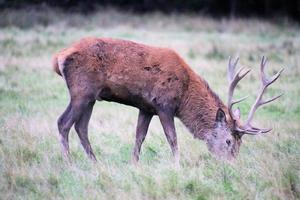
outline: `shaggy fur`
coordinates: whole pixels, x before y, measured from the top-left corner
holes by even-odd
[[[95,158],[87,138],[87,126],[91,111],[95,100],[101,100],[112,101],[136,107],[140,110],[136,142],[133,160],[137,161],[141,145],[146,135],[149,124],[153,115],[159,115],[160,119],[176,160],[179,159],[175,128],[173,119],[175,116],[181,119],[196,138],[203,139],[209,142],[212,135],[216,129],[216,115],[219,109],[224,113],[224,118],[226,122],[226,127],[225,132],[231,140],[232,134],[227,132],[233,126],[226,107],[219,98],[209,87],[206,81],[193,72],[192,70],[177,53],[170,49],[154,47],[123,40],[103,38],[85,38],[74,44],[69,48],[64,49],[55,55],[53,65],[55,72],[63,76],[70,92],[71,100],[69,107],[59,119],[58,122],[63,150],[64,154],[68,154],[68,131],[74,122],[81,139],[86,134],[82,141],[83,145],[89,156],[93,159]]]

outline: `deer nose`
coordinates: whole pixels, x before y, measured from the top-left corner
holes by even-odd
[[[231,143],[231,140],[229,139],[227,139],[226,142],[229,147]]]

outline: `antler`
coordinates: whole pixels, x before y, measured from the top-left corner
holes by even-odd
[[[283,94],[276,96],[267,100],[263,100],[262,97],[268,86],[269,86],[277,80],[281,74],[284,69],[283,68],[274,75],[269,79],[267,78],[264,69],[265,71],[265,67],[267,60],[264,56],[262,58],[260,70],[261,72],[261,80],[262,84],[257,97],[254,104],[252,106],[247,119],[243,128],[244,129],[246,134],[248,134],[255,135],[261,133],[266,133],[272,130],[272,128],[268,129],[264,129],[256,128],[254,127],[250,124],[253,118],[255,111],[256,113],[257,108],[261,106],[271,102],[277,99],[283,95]]]
[[[258,107],[262,106],[275,100],[282,96],[284,94],[281,94],[272,98],[268,100],[262,100],[262,97],[264,93],[268,86],[275,82],[278,79],[281,74],[283,70],[283,68],[272,77],[269,80],[266,76],[265,72],[264,72],[267,59],[263,56],[261,63],[261,80],[262,84],[257,97],[254,104],[252,106],[247,119],[245,123],[246,124],[241,127],[235,127],[235,130],[241,135],[245,134],[256,135],[262,133],[266,133],[272,130],[273,129],[263,129],[254,127],[250,124],[253,118],[254,114]],[[228,70],[228,79],[230,84],[228,93],[228,107],[229,113],[232,118],[232,119],[236,120],[232,110],[234,104],[238,103],[246,99],[248,96],[242,98],[234,101],[232,100],[233,96],[234,90],[240,80],[246,76],[251,70],[247,69],[244,73],[240,73],[245,69],[243,68],[239,69],[234,75],[234,73],[236,66],[238,62],[239,58],[238,58],[232,63],[231,57],[230,59],[229,57]]]
[[[230,84],[229,86],[228,97],[228,107],[229,113],[232,119],[235,119],[235,117],[232,110],[234,104],[236,104],[246,99],[248,96],[241,98],[237,100],[233,100],[233,96],[234,90],[240,80],[244,78],[244,77],[252,70],[248,69],[243,73],[240,73],[246,68],[241,68],[234,74],[235,69],[237,64],[239,60],[238,56],[235,61],[232,63],[231,57],[229,57],[228,68],[228,80]]]

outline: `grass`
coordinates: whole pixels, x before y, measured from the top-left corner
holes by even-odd
[[[34,10],[6,11],[1,13],[0,50],[0,199],[199,199],[300,199],[300,86],[300,26],[290,23],[273,23],[256,19],[216,20],[199,16],[177,15],[166,16],[159,13],[140,15],[118,12],[114,10],[101,10],[91,15],[66,14],[56,10]],[[136,109],[118,104],[103,102],[96,104],[89,127],[89,136],[99,163],[95,164],[87,160],[74,129],[70,132],[71,164],[64,163],[61,158],[56,121],[67,105],[69,99],[67,89],[63,80],[51,70],[51,57],[54,52],[85,36],[111,37],[127,39],[148,44],[173,48],[187,61],[194,70],[207,80],[212,88],[226,101],[227,89],[226,72],[227,58],[231,55],[239,55],[241,64],[253,68],[252,74],[241,83],[235,96],[252,95],[248,100],[240,105],[244,118],[254,100],[258,86],[258,67],[262,55],[269,57],[267,74],[272,74],[284,66],[285,70],[281,78],[268,92],[268,97],[284,91],[285,95],[275,103],[259,110],[255,117],[256,124],[275,128],[271,133],[257,137],[244,136],[239,158],[231,164],[220,161],[210,155],[203,141],[195,140],[178,119],[176,125],[181,156],[181,169],[174,169],[169,148],[157,117],[151,123],[148,135],[142,149],[141,161],[139,167],[132,166],[129,162],[134,140],[134,132],[138,113]],[[29,12],[35,14],[30,17]]]

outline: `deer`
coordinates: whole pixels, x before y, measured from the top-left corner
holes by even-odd
[[[251,70],[243,67],[236,70],[239,58],[233,59],[229,58],[228,67],[228,78],[229,84],[227,105],[219,97],[202,77],[196,74],[174,50],[167,48],[155,47],[126,40],[107,38],[88,37],[84,38],[55,54],[53,58],[53,67],[55,72],[64,78],[69,91],[70,101],[66,109],[58,119],[57,124],[63,157],[69,159],[70,154],[68,137],[70,129],[73,125],[79,137],[81,143],[88,157],[93,161],[97,161],[88,138],[88,125],[95,101],[106,101],[120,103],[137,108],[139,111],[136,129],[135,142],[132,154],[132,162],[137,164],[140,156],[141,146],[147,134],[149,125],[153,116],[157,115],[160,121],[167,140],[171,148],[175,164],[179,166],[179,152],[174,121],[175,117],[179,118],[195,138],[204,141],[212,154],[226,160],[232,160],[238,155],[243,135],[259,135],[270,132],[273,128],[257,128],[251,124],[255,113],[258,108],[279,98],[282,94],[266,100],[262,98],[267,88],[277,80],[282,73],[283,68],[269,79],[265,73],[266,58],[262,57],[260,68],[260,75],[261,85],[256,99],[250,110],[246,122],[242,122],[239,108],[233,109],[234,105],[243,101],[248,97],[233,99],[234,91],[237,85]]]

